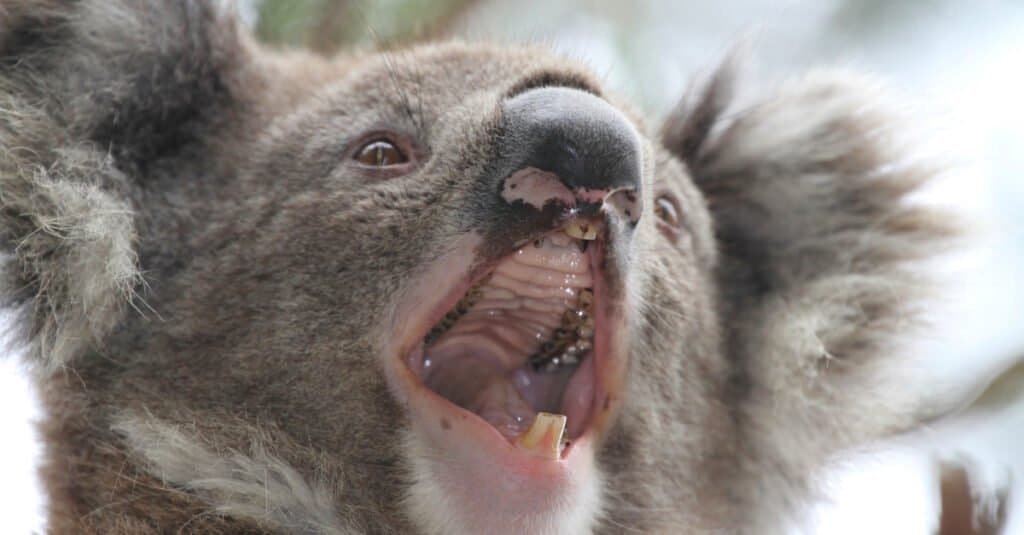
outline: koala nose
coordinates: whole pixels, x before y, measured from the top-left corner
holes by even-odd
[[[627,189],[632,196],[640,187],[640,138],[632,123],[620,112],[604,100],[584,91],[562,87],[543,87],[528,90],[507,99],[503,104],[502,170],[506,178],[517,171],[529,170],[554,175],[576,200],[593,203],[601,201],[609,191]]]

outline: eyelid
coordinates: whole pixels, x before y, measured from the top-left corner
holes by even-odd
[[[661,221],[674,227],[678,227],[681,223],[680,218],[680,209],[677,202],[672,195],[665,193],[661,193],[655,199],[655,205],[656,213]],[[671,217],[671,221],[667,220],[660,215],[661,210]]]

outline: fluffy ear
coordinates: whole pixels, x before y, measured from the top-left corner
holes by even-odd
[[[16,335],[28,345],[31,357],[52,366],[63,364],[86,350],[117,323],[139,280],[134,244],[136,233],[132,202],[150,163],[187,149],[222,110],[232,99],[230,80],[245,54],[233,16],[202,0],[7,0],[0,8],[0,245],[4,266],[0,298],[22,311]]]
[[[719,274],[727,349],[736,369],[736,400],[754,470],[795,479],[837,449],[904,429],[922,415],[909,373],[904,343],[929,286],[915,263],[945,249],[953,230],[949,217],[908,201],[908,196],[935,174],[936,168],[922,164],[898,133],[898,123],[884,107],[874,83],[839,72],[820,72],[783,85],[771,94],[740,106],[734,97],[735,75],[728,64],[673,112],[663,130],[663,143],[685,162],[712,210],[722,261]],[[773,481],[776,489],[802,485],[797,481]]]

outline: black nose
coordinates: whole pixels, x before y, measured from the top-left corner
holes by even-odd
[[[570,191],[589,190],[611,190],[621,188],[640,189],[639,136],[629,120],[604,100],[583,91],[561,87],[543,87],[528,90],[506,100],[503,105],[504,136],[501,143],[503,155],[501,168],[508,172],[532,167],[555,174]]]

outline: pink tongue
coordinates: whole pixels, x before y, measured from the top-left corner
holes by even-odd
[[[503,378],[496,378],[479,392],[475,400],[465,408],[476,413],[493,426],[507,438],[511,440],[517,437],[531,425],[536,412],[520,395],[511,382]]]

